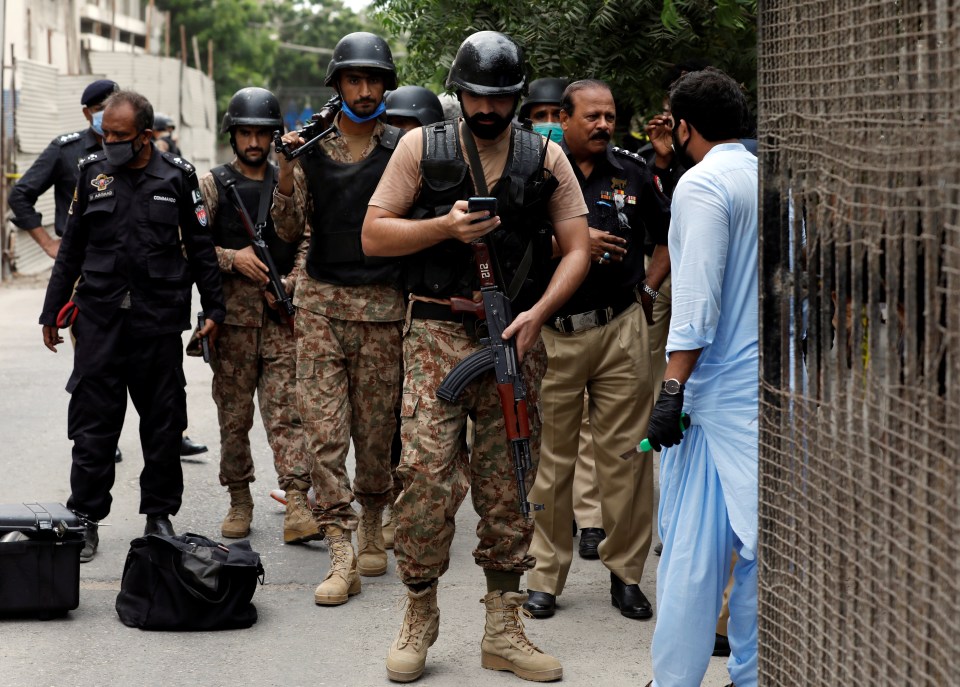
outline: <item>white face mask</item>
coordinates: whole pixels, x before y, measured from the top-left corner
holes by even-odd
[[[107,160],[113,165],[119,167],[127,164],[139,155],[143,148],[142,143],[139,148],[135,148],[138,138],[134,139],[109,143],[103,142],[102,146],[106,154]]]
[[[92,118],[91,127],[96,133],[102,137],[104,135],[102,129],[103,111],[100,111],[93,114]]]

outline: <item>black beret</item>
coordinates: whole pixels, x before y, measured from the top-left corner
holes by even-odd
[[[102,79],[93,82],[84,89],[81,100],[81,104],[85,107],[89,107],[98,104],[104,100],[111,94],[120,89],[117,83],[108,79]]]

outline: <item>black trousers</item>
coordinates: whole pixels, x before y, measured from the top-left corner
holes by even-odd
[[[140,435],[144,464],[140,477],[140,513],[149,515],[176,514],[181,504],[183,485],[180,451],[181,436],[187,425],[185,379],[182,367],[182,344],[180,335],[175,333],[146,337],[133,337],[122,313],[109,325],[103,328],[84,321],[82,312],[73,328],[76,339],[74,370],[66,387],[71,396],[68,413],[68,436],[73,442],[70,497],[68,507],[97,521],[109,515],[112,498],[110,492],[115,480],[115,453],[125,416],[128,392],[140,417]]]

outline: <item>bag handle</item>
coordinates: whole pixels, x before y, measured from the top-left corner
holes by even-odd
[[[171,559],[171,568],[174,575],[177,580],[184,588],[187,592],[197,599],[212,604],[221,604],[228,596],[231,589],[232,582],[228,579],[225,591],[220,598],[211,598],[196,589],[185,580],[181,575],[175,560]]]

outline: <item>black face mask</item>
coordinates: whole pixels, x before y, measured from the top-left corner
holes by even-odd
[[[506,129],[510,126],[511,118],[505,118],[496,113],[477,113],[469,117],[465,117],[465,121],[468,127],[477,138],[485,140],[491,140],[495,139]],[[493,119],[493,122],[486,122],[482,123],[478,121],[481,117]]]
[[[102,145],[108,161],[113,165],[119,167],[124,166],[138,157],[145,144],[135,147],[138,139],[136,136],[134,139],[109,143],[104,141]]]
[[[682,144],[680,143],[677,130],[679,125],[678,123],[672,130],[673,149],[679,163],[686,169],[692,168],[696,163],[687,152],[687,147],[689,144],[691,137],[688,137],[687,141]]]

